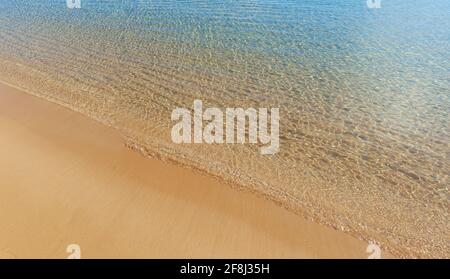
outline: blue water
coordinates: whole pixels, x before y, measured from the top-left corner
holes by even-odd
[[[146,154],[177,161],[250,188],[279,202],[291,210],[362,238],[377,241],[399,256],[448,257],[450,223],[449,216],[450,124],[450,2],[446,0],[425,1],[381,0],[381,9],[370,9],[364,0],[254,1],[169,1],[81,1],[81,9],[68,9],[65,1],[12,1],[0,0],[0,79],[83,113],[120,130],[131,145],[136,146]],[[253,145],[174,145],[170,138],[170,112],[177,107],[192,107],[193,99],[201,99],[207,107],[280,107],[280,152],[273,156],[263,156]]]

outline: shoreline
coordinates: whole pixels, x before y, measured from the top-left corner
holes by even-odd
[[[73,243],[80,244],[82,258],[368,258],[367,243],[345,233],[303,218],[277,205],[273,202],[246,191],[240,191],[218,180],[180,166],[143,156],[127,147],[117,131],[69,109],[26,93],[0,82],[0,124],[2,135],[0,142],[2,157],[0,164],[0,208],[0,258],[66,258],[66,246]],[[393,257],[388,252],[382,251],[382,258]]]

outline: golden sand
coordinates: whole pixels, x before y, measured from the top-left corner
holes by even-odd
[[[367,258],[366,243],[344,233],[302,218],[254,194],[236,190],[212,178],[175,165],[144,157],[126,147],[116,131],[60,106],[26,94],[0,83],[0,258],[67,258],[67,245],[75,243],[81,247],[81,258],[317,258]],[[382,257],[392,257],[387,253],[382,251]]]

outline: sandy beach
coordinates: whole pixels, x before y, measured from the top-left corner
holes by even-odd
[[[5,84],[0,85],[0,258],[67,258],[66,246],[76,244],[81,247],[81,258],[368,258],[367,243],[344,233],[304,219],[256,195],[234,189],[217,180],[182,167],[145,157],[125,146],[118,132],[63,107],[24,93]],[[381,257],[391,257],[384,250]]]

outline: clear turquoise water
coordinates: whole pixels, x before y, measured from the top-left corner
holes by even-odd
[[[376,240],[400,256],[449,257],[450,245],[449,195],[450,151],[450,2],[446,0],[424,1],[381,0],[381,9],[369,9],[364,1],[341,0],[277,1],[81,1],[82,9],[67,9],[65,1],[13,1],[0,0],[0,79],[81,112],[122,131],[130,144],[148,155],[174,160],[252,189],[303,215],[368,240]],[[231,107],[279,107],[281,114],[281,150],[276,156],[262,156],[255,145],[173,145],[170,139],[170,112],[177,107],[191,107],[194,99],[202,99],[206,106]]]

